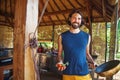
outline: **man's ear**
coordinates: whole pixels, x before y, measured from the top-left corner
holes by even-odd
[[[67,22],[68,25],[71,25],[71,21],[69,20],[72,18],[68,17]]]
[[[81,26],[85,24],[85,23],[84,19],[82,19],[80,27]]]

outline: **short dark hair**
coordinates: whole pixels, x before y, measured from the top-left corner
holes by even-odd
[[[68,26],[69,25],[71,25],[71,23],[70,19],[74,13],[77,13],[81,15],[82,17],[82,12],[81,14],[80,10],[75,9],[73,10],[72,10],[67,19]],[[83,17],[82,19],[80,27],[81,26],[84,24]]]

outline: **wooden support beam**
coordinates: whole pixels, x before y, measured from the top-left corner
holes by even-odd
[[[118,6],[116,5],[112,16],[111,23],[111,29],[110,33],[111,31],[110,36],[110,42],[109,55],[109,61],[112,60],[114,60],[115,59],[115,55],[117,51],[117,30],[118,28],[117,23],[118,13],[117,12]],[[107,80],[113,80],[113,77],[109,77],[107,78],[105,79]]]
[[[37,26],[38,20],[38,0],[18,0],[16,1],[15,12],[15,18],[14,35],[14,45],[13,66],[14,66],[13,71],[13,80],[40,80],[37,78],[36,71],[34,63],[32,53],[34,56],[34,51],[35,53],[36,49],[32,50],[29,44],[29,35],[30,33],[34,33],[35,30]],[[21,5],[22,3],[22,7]]]
[[[106,16],[106,11],[105,0],[102,0],[102,4],[103,16],[105,20],[106,18],[105,19]]]
[[[47,12],[43,15],[46,16],[50,16],[60,14],[70,13],[72,10],[73,9],[66,9],[68,10],[64,10],[53,12]],[[83,8],[79,8],[80,11],[84,11],[85,10],[84,6]]]
[[[25,56],[24,50],[25,36],[25,27],[26,13],[26,4],[27,0],[16,0],[15,9],[15,18],[14,33],[14,47],[13,62],[13,80],[24,80],[24,54]]]
[[[118,3],[118,18],[120,18],[120,0]]]
[[[106,22],[111,19],[111,18],[110,14],[113,13],[106,10],[107,8],[106,4],[107,4],[106,0],[102,0],[102,14],[105,22]]]
[[[25,63],[25,67],[24,71],[25,69],[24,80],[40,80],[38,66],[36,60],[37,62],[35,54],[36,55],[37,55],[36,53],[37,49],[36,51],[37,46],[36,48],[31,48],[30,46],[30,42],[29,44],[30,40],[31,39],[35,38],[33,37],[34,35],[36,39],[37,38],[36,34],[37,34],[36,30],[38,23],[38,4],[39,0],[28,0],[27,3],[27,9],[26,20],[26,24],[25,31],[26,29],[25,34],[25,42],[26,46],[25,51],[25,60],[24,58]]]
[[[89,0],[85,0],[86,6],[86,12],[88,13],[86,13],[88,17],[88,22],[90,23],[86,26],[88,26],[89,32],[91,36],[91,41],[92,39],[92,6],[89,4],[91,4]],[[90,44],[90,52],[92,55],[92,44]]]
[[[52,28],[52,43],[53,41],[52,47],[54,47],[54,39],[55,29],[55,25],[53,25]]]

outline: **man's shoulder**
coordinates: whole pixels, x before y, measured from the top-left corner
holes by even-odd
[[[85,38],[85,36],[88,37],[90,36],[90,34],[84,31],[81,31],[81,34],[84,35]]]
[[[82,33],[88,35],[90,34],[82,30],[81,31]]]
[[[69,33],[69,30],[68,30],[64,32],[62,32],[62,34],[66,34]]]

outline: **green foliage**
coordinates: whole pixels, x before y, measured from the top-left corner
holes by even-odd
[[[120,59],[120,53],[119,51],[116,55],[116,58],[119,59]]]

